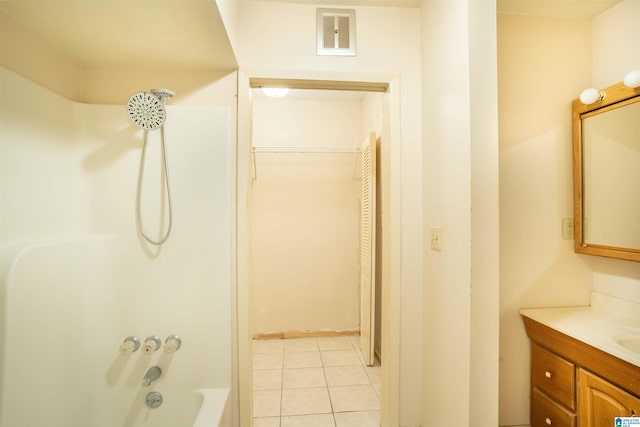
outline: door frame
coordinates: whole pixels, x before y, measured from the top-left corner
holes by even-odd
[[[289,75],[270,77],[251,76],[239,69],[237,93],[238,101],[237,110],[236,183],[236,262],[235,268],[236,288],[234,293],[235,313],[233,324],[233,345],[234,349],[232,394],[234,418],[234,426],[251,427],[253,422],[252,393],[252,355],[249,311],[250,243],[248,221],[248,200],[251,181],[251,117],[252,111],[251,88],[265,86],[310,89],[355,90],[384,93],[382,141],[389,141],[384,145],[381,153],[382,163],[381,168],[388,170],[387,177],[380,183],[384,196],[382,209],[384,213],[382,220],[383,239],[382,267],[383,271],[381,293],[382,302],[381,347],[383,361],[381,369],[381,402],[380,421],[382,427],[395,427],[399,426],[400,386],[400,302],[401,256],[401,198],[400,79],[398,75],[382,75],[371,76],[362,74],[320,75],[298,77]]]

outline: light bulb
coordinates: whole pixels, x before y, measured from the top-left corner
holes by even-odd
[[[588,105],[592,104],[597,101],[604,99],[604,93],[594,88],[588,88],[583,91],[580,95],[580,100],[583,104]]]
[[[623,81],[624,85],[630,88],[635,88],[640,86],[640,70],[632,70],[625,75]]]

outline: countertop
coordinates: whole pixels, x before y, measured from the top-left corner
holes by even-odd
[[[617,343],[615,339],[640,339],[640,320],[615,314],[598,307],[539,308],[533,309],[521,309],[520,314],[546,326],[585,343],[634,365],[640,367],[640,354],[626,348]]]

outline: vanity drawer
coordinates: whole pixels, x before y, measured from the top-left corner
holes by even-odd
[[[575,411],[575,365],[572,363],[543,348],[536,344],[532,345],[532,366],[531,379],[533,388],[537,388],[556,401]]]
[[[535,388],[532,393],[531,406],[531,427],[576,427],[576,415],[570,412],[555,402]]]

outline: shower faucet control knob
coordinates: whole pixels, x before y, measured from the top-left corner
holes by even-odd
[[[179,336],[175,335],[170,335],[165,341],[164,350],[165,352],[170,354],[176,352],[181,346],[182,341],[181,340]]]
[[[140,346],[140,343],[137,337],[133,336],[128,336],[119,347],[119,353],[124,356],[134,352],[138,350]]]
[[[160,348],[161,344],[161,339],[157,336],[148,336],[145,340],[145,341],[143,345],[143,352],[146,354],[151,354]]]

